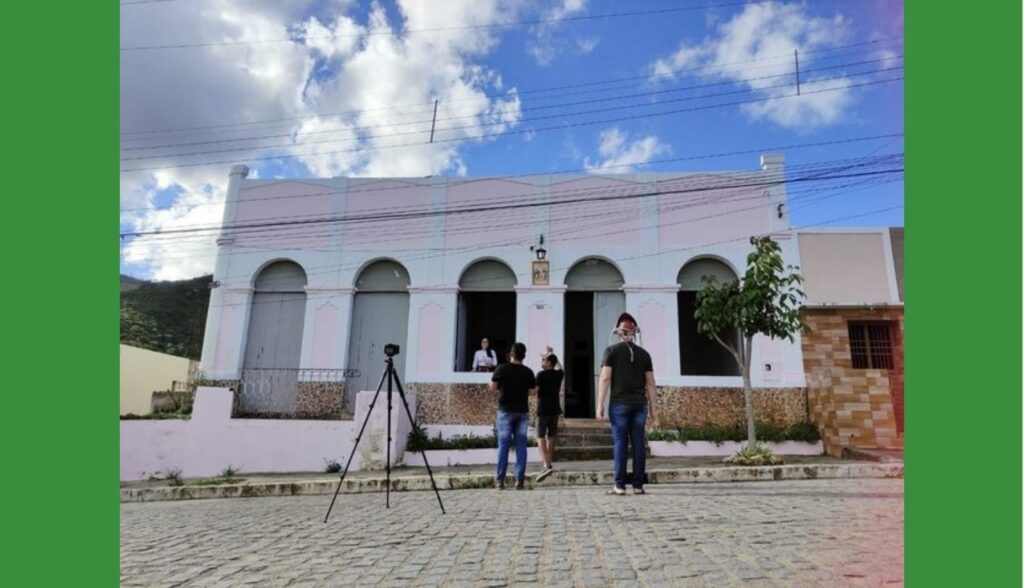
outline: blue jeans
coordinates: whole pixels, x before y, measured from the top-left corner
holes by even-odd
[[[614,444],[613,456],[614,464],[614,481],[616,488],[624,489],[626,484],[627,443],[631,445],[633,450],[633,471],[632,484],[634,488],[642,488],[645,475],[645,428],[648,411],[647,403],[637,406],[622,404],[613,404],[609,406],[609,414]]]
[[[509,451],[514,441],[516,450],[516,481],[525,479],[527,456],[527,440],[529,413],[508,412],[499,410],[497,416],[498,457],[496,476],[497,482],[505,482]]]

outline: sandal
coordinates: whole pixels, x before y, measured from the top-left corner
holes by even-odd
[[[609,495],[624,496],[626,493],[625,489],[614,488],[606,491],[606,495]]]

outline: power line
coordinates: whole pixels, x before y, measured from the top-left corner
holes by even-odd
[[[478,207],[480,203],[491,202],[489,198],[463,203],[458,207],[438,209],[433,205],[427,205],[418,209],[407,207],[400,213],[391,212],[391,208],[384,207],[336,217],[326,217],[311,215],[275,216],[273,222],[249,223],[239,223],[229,226],[215,225],[180,227],[174,232],[217,231],[231,231],[234,236],[246,233],[252,226],[269,227],[291,226],[312,221],[319,223],[327,221],[345,223],[360,222],[391,221],[425,216],[446,215],[492,209]],[[656,192],[667,188],[688,187],[694,192],[696,188],[727,189],[733,186],[720,184],[725,181],[735,182],[747,178],[759,179],[765,176],[765,171],[755,171],[708,175],[690,175],[667,179],[666,184],[656,188]],[[563,204],[609,200],[623,196],[636,197],[636,192],[644,189],[643,184],[624,187],[608,188],[596,191],[588,188],[552,191],[547,194],[548,201]],[[807,169],[809,174],[818,167],[832,173],[869,166],[893,163],[893,157],[902,161],[902,153],[885,156],[813,163],[792,167],[787,171],[791,173]],[[531,192],[514,195],[503,195],[503,208],[513,208],[523,204],[534,206],[538,204],[536,192]],[[135,236],[172,235],[172,231],[153,231],[143,234],[127,233],[121,236]],[[581,194],[587,198],[569,199],[565,197]],[[785,181],[778,174],[769,174],[777,181]],[[802,180],[815,179],[816,175],[806,175]]]
[[[372,31],[356,34],[314,36],[303,37],[309,40],[331,40],[368,37],[447,32],[462,30],[473,30],[595,20],[611,18],[650,16],[715,8],[727,8],[767,3],[772,0],[750,0],[752,1],[723,4],[712,4],[637,11],[574,16],[556,18],[487,23],[482,24],[395,31]],[[276,38],[239,41],[228,41],[172,44],[122,47],[121,52],[201,48],[205,47],[284,43],[296,43],[296,38]]]
[[[491,138],[566,129],[564,128],[590,126],[648,118],[653,118],[688,112],[692,112],[755,103],[771,102],[796,97],[783,95],[716,104],[622,117],[612,118],[561,125],[528,129],[517,129],[496,133],[487,137]],[[282,154],[247,158],[247,161],[262,161],[298,159],[303,157],[332,155],[341,153],[362,152],[426,145],[427,141],[399,144],[366,146],[361,148],[297,154]],[[212,161],[174,164],[123,169],[120,173],[169,169],[176,169],[203,166],[234,164],[237,160]],[[904,76],[846,85],[835,88],[829,88],[803,92],[803,96],[902,81]],[[462,142],[464,138],[434,140],[434,144]],[[154,159],[155,157],[135,158],[138,159]],[[133,158],[128,158],[121,161],[126,161]]]
[[[515,89],[515,96],[543,93],[558,92],[557,98],[572,94],[563,91],[578,88],[617,84],[628,82],[659,79],[659,83],[670,81],[681,75],[690,75],[733,66],[770,61],[790,60],[788,53],[775,56],[683,68],[669,74],[649,74],[538,88]],[[426,108],[432,107],[432,102],[426,103],[408,103],[368,109],[359,109],[330,112],[322,112],[293,117],[285,117],[211,125],[130,131],[122,131],[121,136],[147,134],[174,133],[192,131],[200,131],[221,132],[219,130],[240,126],[263,125],[268,123],[294,121],[341,116],[348,114],[360,114],[389,111],[400,108],[408,112],[409,108],[420,106]],[[892,41],[902,41],[902,37],[890,37],[869,41],[861,42],[814,50],[803,51],[804,55],[838,52],[852,54],[856,54],[874,50],[871,46]],[[485,98],[506,98],[510,96],[509,91],[494,93],[484,93]],[[441,100],[447,104],[461,103],[479,100],[475,98]],[[758,66],[750,69],[762,69],[776,66]],[[855,47],[867,47],[856,51],[846,51]],[[825,58],[832,59],[842,55]]]
[[[903,137],[904,133],[892,133],[890,134],[777,146],[770,146],[753,149],[654,160],[637,164],[620,164],[608,166],[602,169],[626,168],[712,159],[778,151],[787,151],[887,139],[893,140]],[[192,204],[169,205],[165,207],[154,207],[122,208],[119,212],[142,212],[168,210],[176,208],[186,208],[191,209],[201,206],[223,205],[227,203],[268,201],[324,195],[323,191],[292,194],[287,196],[275,196],[226,200],[222,202],[211,202]],[[559,175],[591,172],[586,168],[567,169],[502,176],[503,179],[511,179],[550,175]],[[358,194],[372,192],[392,192],[397,190],[424,189],[423,185],[409,185],[398,187],[355,189],[348,189],[344,194]],[[483,178],[463,181],[460,184],[482,181],[495,178]],[[242,187],[242,192],[258,188],[256,187]]]
[[[334,217],[289,221],[258,223],[240,223],[228,226],[171,229],[163,231],[140,231],[121,233],[122,238],[130,236],[135,237],[158,235],[186,234],[199,232],[222,231],[233,235],[256,229],[273,227],[313,225],[364,221],[371,217],[362,217],[357,215],[348,217]],[[404,214],[398,213],[390,215],[388,220],[397,220],[442,214],[448,215],[472,212],[487,212],[517,208],[531,208],[539,206],[560,206],[577,202],[603,201],[608,197],[584,197],[575,199],[562,200],[555,202],[539,202],[512,204],[502,204],[486,207],[440,211],[429,211]],[[738,187],[770,187],[785,184],[809,181],[809,178],[796,178],[788,180],[781,179],[743,184],[739,184],[659,192],[651,192],[615,197],[619,199],[629,199],[663,195],[680,194],[718,189],[726,189]],[[831,176],[825,179],[854,177],[903,172],[902,168]]]
[[[522,108],[518,112],[524,112],[648,97],[707,88],[733,85],[778,78],[790,78],[792,74],[788,72],[749,78],[738,81],[733,80],[646,92]],[[437,122],[445,122],[480,118],[480,113],[436,119],[429,119],[313,131],[302,133],[303,137],[342,132],[357,133],[375,129],[407,126]],[[160,149],[283,138],[295,138],[295,132],[279,134],[219,139],[123,148],[120,152]],[[120,161],[245,151],[259,149],[271,149],[293,147],[295,142],[275,145],[255,145],[226,149],[188,153],[166,154],[125,158]],[[738,94],[745,94],[786,87],[792,84],[786,83],[774,86],[694,96],[661,102],[663,104]],[[648,103],[606,109],[569,113],[561,113],[518,121],[517,124],[528,124],[534,121],[623,109],[647,107]],[[839,64],[807,70],[802,73],[806,74],[891,61],[891,57]],[[899,68],[890,67],[863,72],[848,73],[830,78],[824,78],[811,81],[825,81],[833,79],[884,72]],[[504,122],[498,122],[458,127],[438,128],[439,132],[509,124]],[[349,139],[335,139],[304,142],[300,145],[345,142],[357,142],[364,139],[357,137]],[[377,135],[373,139],[422,134],[426,131],[420,130]],[[494,116],[509,113],[505,112],[485,113]]]

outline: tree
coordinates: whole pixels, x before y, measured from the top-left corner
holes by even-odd
[[[715,340],[729,351],[737,362],[742,372],[748,441],[751,446],[756,443],[755,419],[750,376],[752,341],[756,334],[793,341],[795,333],[809,330],[803,319],[803,309],[800,303],[804,295],[800,289],[803,279],[793,266],[784,266],[779,245],[769,237],[750,239],[755,250],[748,255],[745,275],[739,280],[718,284],[714,276],[704,276],[704,288],[697,294],[697,308],[695,312],[699,332]],[[734,330],[740,333],[739,341],[733,344],[723,338],[723,333]]]

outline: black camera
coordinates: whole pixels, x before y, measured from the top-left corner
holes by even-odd
[[[397,344],[389,343],[384,345],[384,352],[387,357],[392,357],[400,353],[400,346]]]

